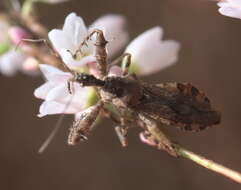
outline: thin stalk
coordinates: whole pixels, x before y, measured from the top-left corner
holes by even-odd
[[[177,154],[181,157],[188,159],[206,168],[222,175],[238,183],[241,183],[241,173],[228,168],[211,160],[207,159],[204,157],[194,153],[179,145],[177,145],[176,148]]]
[[[190,160],[210,170],[220,174],[238,183],[241,183],[241,173],[237,171],[230,169],[204,157],[197,154],[193,152],[188,150],[182,146],[174,142],[162,131],[161,131],[159,127],[153,126],[146,129],[148,129],[148,130],[155,138],[160,144],[163,144],[163,142],[167,142],[168,140],[168,144],[174,149],[170,152],[167,151],[169,150],[166,150],[169,154],[174,155],[172,151],[174,151],[175,154],[176,152],[176,156],[182,157]]]

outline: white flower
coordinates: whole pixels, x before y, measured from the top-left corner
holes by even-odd
[[[56,29],[49,31],[49,38],[57,52],[59,53],[62,59],[68,66],[73,67],[83,66],[87,63],[96,61],[94,54],[94,42],[88,42],[87,45],[89,46],[83,46],[81,50],[81,55],[78,54],[77,58],[73,58],[71,54],[75,54],[80,47],[80,45],[89,33],[93,28],[102,29],[104,30],[104,33],[107,40],[113,40],[109,42],[108,49],[111,53],[116,53],[114,52],[119,51],[122,46],[127,42],[128,36],[124,29],[125,21],[122,16],[112,15],[105,16],[99,19],[91,25],[90,29],[87,29],[82,18],[78,16],[74,13],[71,13],[66,17],[64,25],[62,30]],[[115,44],[120,43],[117,45]]]
[[[237,18],[241,19],[241,0],[223,0],[219,2],[218,1],[218,6],[220,7],[218,11],[223,15],[235,18]]]
[[[40,107],[39,113],[39,117],[42,117],[46,115],[57,114],[65,113],[66,114],[74,114],[80,112],[88,106],[89,98],[90,100],[90,95],[92,88],[87,88],[89,87],[84,88],[80,87],[80,85],[76,83],[73,84],[74,94],[69,94],[67,84],[68,79],[72,77],[70,73],[64,72],[58,69],[48,65],[40,65],[40,69],[44,75],[47,81],[41,86],[35,90],[34,95],[38,98],[45,100]]]
[[[5,75],[8,76],[13,76],[19,70],[21,70],[24,60],[25,62],[26,56],[24,54],[18,51],[12,50],[11,50],[1,55],[0,60],[0,72]]]
[[[128,32],[127,32],[125,27],[126,23],[125,17],[121,16],[122,15],[109,14],[107,15],[105,15],[96,20],[89,28],[91,29],[89,30],[96,28],[103,30],[106,39],[109,43],[107,44],[108,56],[111,57],[117,53],[127,44],[129,37]]]
[[[178,57],[178,52],[180,48],[180,44],[178,42],[171,40],[162,40],[163,32],[162,28],[160,27],[155,27],[148,30],[142,34],[140,35],[129,44],[125,51],[126,52],[131,54],[132,56],[132,62],[131,69],[135,71],[138,74],[145,75],[157,72],[173,64],[177,61]]]

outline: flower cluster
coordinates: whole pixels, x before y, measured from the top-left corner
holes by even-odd
[[[16,49],[16,46],[24,39],[31,38],[31,35],[21,27],[16,25],[10,25],[9,22],[6,17],[0,15],[0,28],[1,32],[0,43],[0,73],[1,73],[7,76],[13,76],[17,71],[21,71],[27,74],[36,74],[38,69],[38,61],[32,57],[27,55],[22,52],[20,48]]]
[[[31,39],[32,35],[15,21],[14,22],[5,15],[0,13],[0,28],[1,32],[0,41],[0,73],[7,76],[13,76],[19,71],[23,72],[27,74],[34,75],[38,73],[39,69],[38,64],[39,66],[39,61],[32,56],[25,53],[20,48],[16,49],[16,48],[23,39]],[[12,0],[9,5],[12,5],[10,12],[14,11],[16,15],[17,13],[21,18],[21,14],[27,11],[33,11],[33,5],[38,2],[41,3],[46,3],[55,4],[65,2],[70,0],[25,0],[22,4],[17,0]]]
[[[119,15],[107,15],[102,17],[97,20],[87,28],[82,18],[71,12],[66,18],[62,30],[58,29],[51,30],[48,35],[51,42],[55,50],[60,56],[63,62],[71,69],[80,72],[82,71],[91,73],[98,77],[98,72],[96,68],[96,58],[94,54],[94,39],[86,42],[87,44],[81,48],[81,52],[79,52],[80,45],[91,31],[94,29],[99,29],[103,31],[104,35],[108,42],[107,47],[108,53],[108,57],[112,57],[115,55],[127,44],[129,36],[125,28],[126,22],[124,17]],[[77,114],[96,102],[97,97],[93,88],[89,87],[82,88],[79,84],[74,83],[74,95],[70,95],[67,89],[67,82],[71,75],[70,73],[64,72],[58,69],[48,65],[40,65],[40,68],[46,79],[46,81],[43,85],[36,89],[34,93],[36,97],[44,100],[40,108],[40,116],[63,113],[70,114]],[[171,40],[162,40],[163,35],[163,31],[161,27],[154,27],[141,34],[128,45],[124,52],[130,53],[132,57],[132,61],[131,70],[140,75],[147,75],[156,72],[173,64],[177,61],[178,53],[180,46],[178,42]],[[120,75],[121,71],[120,67],[114,66],[109,70],[109,75]],[[68,101],[70,103],[67,107]]]

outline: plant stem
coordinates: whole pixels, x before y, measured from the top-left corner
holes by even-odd
[[[238,183],[241,183],[241,173],[238,172],[230,169],[219,164],[211,160],[207,159],[188,150],[187,149],[171,140],[171,138],[164,133],[160,128],[155,125],[150,126],[152,127],[148,126],[147,128],[149,132],[153,135],[158,142],[159,143],[157,146],[164,143],[165,141],[165,144],[169,144],[170,147],[174,147],[171,151],[167,149],[163,148],[161,148],[169,153],[169,154],[174,155],[188,159],[208,169],[218,173]]]
[[[176,150],[178,155],[184,158],[191,160],[200,165],[208,169],[218,173],[238,183],[241,183],[241,173],[238,172],[221,165],[211,160],[207,159],[202,156],[196,154],[179,145],[176,145]]]

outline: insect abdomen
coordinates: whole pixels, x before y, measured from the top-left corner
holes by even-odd
[[[141,103],[133,107],[133,109],[148,115],[154,119],[158,120],[163,123],[167,125],[172,125],[176,126],[181,129],[191,131],[199,131],[204,129],[210,126],[215,125],[220,123],[221,116],[218,112],[212,109],[209,99],[201,92],[196,88],[190,84],[186,83],[166,83],[158,85],[144,85],[143,91],[143,95],[140,101]]]

